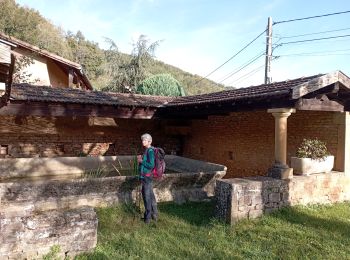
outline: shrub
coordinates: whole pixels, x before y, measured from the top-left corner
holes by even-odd
[[[303,139],[303,141],[299,147],[298,147],[296,155],[299,158],[309,158],[317,160],[325,160],[326,157],[331,154],[327,151],[326,143],[321,141],[322,140],[314,139]]]

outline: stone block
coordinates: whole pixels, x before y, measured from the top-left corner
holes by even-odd
[[[12,259],[17,259],[34,258],[39,258],[46,252],[48,252],[51,246],[58,244],[62,250],[73,252],[82,252],[93,249],[97,241],[97,218],[96,214],[92,208],[82,208],[66,211],[59,211],[55,210],[38,213],[24,217],[1,216],[1,223],[3,223],[0,234],[0,256]],[[9,244],[14,239],[16,240]]]
[[[263,215],[264,211],[262,210],[250,210],[248,214],[248,218],[251,219],[257,218]]]
[[[281,194],[279,193],[272,193],[270,194],[269,195],[269,202],[280,202],[281,200]]]

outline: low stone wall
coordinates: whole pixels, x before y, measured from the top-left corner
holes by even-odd
[[[85,179],[63,180],[40,181],[5,183],[0,183],[0,206],[9,209],[14,208],[15,210],[30,206],[35,208],[35,210],[40,211],[62,209],[72,209],[84,206],[102,207],[119,203],[129,203],[136,200],[140,192],[140,182],[137,177],[129,176],[116,176],[118,177],[95,178]],[[187,201],[199,201],[214,196],[216,180],[223,177],[226,172],[218,172],[196,173],[185,173],[167,174],[159,181],[154,181],[154,190],[158,202],[171,201],[180,202]]]
[[[295,176],[289,180],[282,180],[265,177],[257,177],[226,179],[218,180],[216,187],[216,197],[217,201],[216,212],[217,217],[232,224],[242,219],[251,218],[255,218],[285,206],[316,204],[321,204],[350,201],[350,176],[340,172],[330,172],[332,173],[315,174],[308,176]]]
[[[0,186],[0,259],[7,257],[16,258],[37,257],[47,252],[51,246],[56,244],[60,246],[63,253],[67,252],[71,255],[92,249],[96,243],[96,232],[97,222],[96,215],[92,208],[86,209],[86,207],[102,207],[120,203],[128,203],[140,198],[140,182],[136,176],[122,176],[98,178],[73,178],[75,174],[67,174],[68,169],[76,169],[77,173],[100,166],[100,163],[121,163],[124,168],[129,164],[130,156],[123,156],[118,162],[115,157],[95,158],[91,157],[79,158],[45,158],[40,165],[40,158],[35,158],[35,164],[30,164],[34,159],[11,160],[18,163],[15,168],[19,170],[8,170],[0,173],[3,179]],[[225,166],[174,156],[166,156],[167,167],[180,173],[165,174],[161,180],[154,182],[154,188],[157,201],[174,201],[180,203],[186,201],[199,201],[207,199],[215,194],[216,180],[222,178],[226,173]],[[34,167],[30,171],[28,167]],[[33,171],[38,168],[38,172]]]
[[[70,257],[80,253],[89,251],[96,246],[97,240],[97,217],[93,208],[83,208],[66,211],[61,211],[53,210],[40,213],[31,210],[27,208],[22,211],[5,211],[1,207],[0,216],[0,259],[40,259],[41,256],[49,253],[52,247],[59,245],[60,249],[58,255],[62,259],[66,256]]]
[[[17,181],[15,178],[39,179],[42,176],[42,180],[63,178],[68,179],[83,177],[86,173],[90,173],[94,171],[102,171],[106,173],[114,172],[117,175],[116,169],[120,170],[121,172],[132,168],[134,156],[107,156],[85,157],[65,157],[43,158],[0,158],[0,181],[6,181],[10,180]],[[205,172],[222,171],[226,172],[227,168],[222,165],[187,158],[173,155],[166,155],[165,158],[166,164],[166,168],[170,171],[185,173],[192,173]]]

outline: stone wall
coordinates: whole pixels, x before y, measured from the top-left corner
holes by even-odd
[[[84,206],[100,207],[113,205],[119,203],[129,203],[136,200],[140,195],[140,182],[137,177],[131,176],[119,176],[113,177],[84,179],[66,180],[55,180],[24,182],[19,181],[15,182],[0,183],[0,206],[7,210],[20,210],[28,207],[40,212],[42,211],[62,209],[72,209]],[[207,199],[214,196],[216,179],[221,179],[225,174],[224,170],[215,172],[203,173],[182,173],[166,174],[161,180],[154,183],[154,189],[157,201],[174,201],[180,203],[186,201],[199,201]]]
[[[91,207],[100,207],[109,206],[119,203],[129,203],[141,199],[140,188],[140,182],[136,176],[124,176],[93,178],[73,179],[68,173],[68,179],[62,179],[62,165],[58,168],[57,163],[62,164],[66,163],[68,168],[75,167],[79,170],[85,166],[93,167],[100,163],[100,159],[115,159],[115,157],[102,157],[66,158],[37,158],[1,159],[9,164],[9,160],[19,162],[17,175],[25,178],[14,178],[9,170],[9,175],[3,174],[3,182],[0,182],[0,259],[7,257],[18,259],[31,258],[36,258],[48,252],[51,246],[59,245],[63,254],[73,255],[93,248],[96,244],[96,232],[97,222],[96,215]],[[216,180],[222,178],[226,172],[225,166],[183,158],[177,156],[167,155],[166,160],[168,168],[182,173],[165,174],[162,179],[154,182],[154,189],[157,201],[174,201],[180,203],[187,201],[201,201],[214,197]],[[31,174],[29,170],[39,169],[38,166],[52,166],[49,172],[44,170]],[[125,165],[127,160],[130,156],[121,157],[121,164]],[[25,176],[31,176],[40,173],[35,176],[41,179],[33,179]],[[32,166],[28,171],[26,165]],[[51,173],[53,176],[42,175]],[[49,180],[53,177],[59,179]]]
[[[263,111],[239,112],[230,114],[230,116],[210,116],[208,120],[192,120],[191,134],[185,139],[183,156],[191,158],[213,162],[227,166],[228,169],[226,178],[256,176],[258,175],[265,176],[267,171],[272,165],[274,161],[274,117],[265,110]],[[326,142],[331,153],[336,156],[336,162],[335,169],[342,171],[339,160],[338,160],[341,142],[339,133],[344,126],[338,119],[341,113],[333,112],[297,111],[288,118],[287,160],[289,164],[290,157],[295,155],[296,147],[301,143],[303,138],[318,138]]]
[[[295,176],[289,180],[282,180],[259,176],[258,177],[240,178],[226,179],[217,181],[216,192],[217,205],[216,210],[216,216],[220,219],[225,220],[232,224],[242,219],[252,219],[280,208],[287,206],[315,204],[323,204],[347,201],[350,201],[350,176],[340,172],[333,172],[324,174],[315,174],[308,176]]]
[[[2,116],[0,122],[0,147],[7,147],[7,155],[0,153],[0,157],[45,157],[68,156],[79,156],[86,154],[94,156],[101,155],[128,155],[142,152],[142,147],[140,137],[143,133],[150,133],[153,137],[153,145],[163,147],[168,154],[176,152],[180,150],[180,140],[175,136],[166,136],[164,133],[164,122],[157,120],[120,119],[106,118],[68,117],[37,117],[33,116],[25,117]]]
[[[82,208],[65,211],[54,210],[42,212],[35,211],[34,208],[26,207],[19,210],[5,210],[1,206],[0,213],[0,259],[41,259],[40,257],[50,252],[53,246],[59,245],[60,249],[58,256],[62,259],[66,256],[72,257],[74,255],[92,250],[96,246],[97,240],[97,217],[93,208]]]
[[[176,153],[190,158],[218,163],[228,167],[227,178],[231,177],[264,176],[274,161],[274,117],[265,110],[261,111],[241,112],[233,113],[229,116],[210,116],[208,120],[193,120],[185,134],[168,134],[168,120],[152,120],[88,118],[57,117],[53,118],[37,117],[1,117],[0,124],[0,146],[7,146],[8,156],[0,153],[0,157],[43,157],[91,155],[121,155],[141,153],[140,136],[146,132],[151,133],[154,138],[154,145],[163,147],[168,154]],[[335,169],[342,172],[341,147],[342,141],[341,130],[345,127],[338,119],[340,113],[332,112],[298,111],[288,118],[288,133],[287,156],[289,164],[290,157],[295,155],[296,148],[301,142],[303,138],[318,138],[326,142],[330,151],[335,157]]]

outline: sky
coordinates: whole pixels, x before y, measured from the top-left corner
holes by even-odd
[[[117,44],[119,51],[130,54],[132,50],[132,45],[140,35],[146,35],[150,42],[161,41],[155,53],[156,59],[180,68],[185,71],[205,77],[227,86],[246,87],[264,83],[264,74],[266,39],[265,33],[235,57],[238,52],[266,29],[269,16],[275,22],[339,12],[350,11],[350,1],[346,0],[321,1],[317,0],[262,0],[241,1],[229,0],[107,0],[102,1],[92,0],[16,0],[18,4],[35,9],[56,25],[73,32],[81,31],[87,39],[99,43],[100,47],[107,48],[105,37],[112,39]],[[339,70],[350,76],[350,13],[347,13],[299,21],[278,23],[272,27],[273,60],[271,64],[272,81],[279,81]],[[228,60],[230,61],[213,73],[209,74]],[[337,37],[324,40],[315,39]]]

